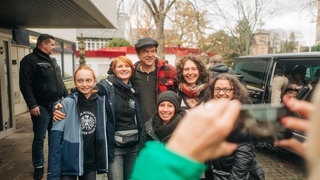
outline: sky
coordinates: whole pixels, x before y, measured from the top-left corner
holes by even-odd
[[[316,6],[314,9],[306,8],[301,8],[303,5],[301,1],[289,0],[282,0],[278,2],[277,6],[281,8],[283,11],[271,18],[267,20],[264,27],[267,29],[281,29],[285,30],[288,34],[293,31],[296,35],[298,41],[303,45],[307,45],[307,46],[315,44],[316,32]]]
[[[266,30],[280,29],[288,34],[288,35],[292,32],[294,32],[296,36],[296,40],[299,41],[300,45],[305,45],[307,46],[315,44],[316,30],[316,19],[317,7],[306,7],[306,2],[311,0],[266,0],[263,2],[267,3],[268,8],[272,9],[274,11],[273,15],[269,17],[264,19],[264,25],[261,27]],[[217,4],[211,3],[210,5],[204,4],[204,10],[208,11],[209,16],[208,18],[214,25],[216,19],[210,16],[211,9],[217,8]],[[124,9],[128,10],[133,3],[137,3],[141,5],[143,3],[139,0],[122,0],[126,4]],[[223,8],[223,2],[227,0],[215,0],[220,3],[220,7]],[[213,2],[213,0],[205,0],[203,1],[198,1],[201,8],[201,2]],[[225,8],[224,12],[229,13],[230,9]],[[250,0],[246,0],[244,1],[250,2]]]

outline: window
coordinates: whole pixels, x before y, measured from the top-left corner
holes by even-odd
[[[245,60],[237,61],[237,62],[234,66],[234,70],[238,73],[244,76],[243,80],[245,84],[257,89],[264,90],[266,78],[267,78],[268,68],[270,60],[266,59],[243,59]]]

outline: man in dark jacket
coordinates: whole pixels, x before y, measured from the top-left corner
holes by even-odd
[[[233,74],[233,72],[232,70],[228,68],[228,66],[223,63],[223,57],[220,55],[216,55],[210,58],[210,67],[208,68],[210,77],[213,78],[214,78],[218,75],[222,73],[229,73]]]
[[[33,52],[23,58],[20,63],[20,74],[19,72],[20,79],[19,84],[21,93],[22,93],[30,112],[33,124],[34,139],[32,145],[32,158],[34,169],[34,179],[42,179],[43,175],[43,166],[44,160],[43,147],[47,128],[49,134],[50,132],[52,124],[52,115],[51,106],[52,104],[68,94],[61,75],[61,70],[55,59],[50,57],[50,55],[54,49],[55,41],[53,36],[46,34],[41,34],[37,40],[37,47],[33,51]]]
[[[143,122],[144,123],[149,119],[156,110],[156,105],[157,97],[160,93],[165,91],[170,90],[174,91],[176,85],[174,81],[175,72],[175,68],[171,65],[167,64],[165,60],[161,60],[157,58],[157,52],[158,42],[151,38],[141,38],[135,45],[135,49],[140,60],[135,65],[135,70],[132,77],[132,81],[135,89],[139,97],[139,102],[141,107],[141,111]]]

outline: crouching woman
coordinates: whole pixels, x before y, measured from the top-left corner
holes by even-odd
[[[74,72],[74,82],[76,86],[76,91],[62,101],[61,103],[63,107],[61,111],[68,115],[60,121],[53,122],[52,130],[50,135],[49,146],[49,153],[48,174],[47,179],[56,179],[71,180],[79,178],[80,180],[89,179],[96,179],[96,173],[106,173],[108,168],[108,162],[106,126],[105,101],[104,96],[100,96],[94,89],[96,82],[96,78],[92,69],[86,66],[81,66]]]
[[[172,91],[165,91],[160,94],[157,100],[157,110],[149,120],[145,123],[144,128],[141,135],[139,145],[139,149],[142,149],[147,141],[153,140],[162,142],[166,143],[171,136],[176,127],[186,112],[180,106],[181,101],[179,95]]]

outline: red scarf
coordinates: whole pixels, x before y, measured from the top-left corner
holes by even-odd
[[[199,84],[194,87],[191,87],[189,86],[185,83],[180,83],[179,86],[179,88],[184,94],[190,98],[195,98],[199,96],[201,92],[207,88],[208,86],[208,84],[206,83]]]

